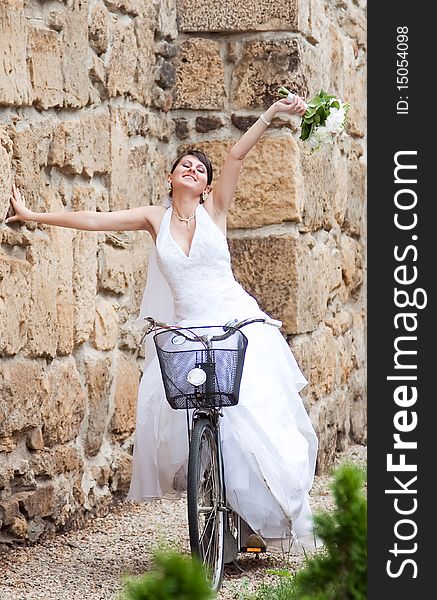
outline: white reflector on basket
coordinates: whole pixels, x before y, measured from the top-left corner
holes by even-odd
[[[205,383],[207,376],[204,370],[200,368],[195,368],[190,370],[187,376],[187,381],[194,386],[199,386]]]

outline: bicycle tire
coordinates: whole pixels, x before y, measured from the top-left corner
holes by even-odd
[[[188,466],[187,490],[188,520],[190,544],[192,555],[200,559],[206,569],[213,591],[219,591],[223,574],[224,562],[224,539],[225,521],[223,501],[222,479],[220,475],[221,466],[214,431],[208,419],[202,418],[195,422],[190,444]]]

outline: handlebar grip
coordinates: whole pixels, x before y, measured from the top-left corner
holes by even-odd
[[[265,323],[268,325],[270,325],[278,328],[282,327],[282,321],[270,318],[271,317],[266,317],[265,319]]]

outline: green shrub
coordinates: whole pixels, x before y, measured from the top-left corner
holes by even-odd
[[[275,586],[263,585],[254,596],[254,600],[365,600],[367,596],[367,500],[363,492],[364,471],[353,465],[344,464],[335,471],[332,488],[336,506],[334,511],[322,513],[314,516],[315,531],[324,543],[324,548],[306,561],[305,567],[294,575],[282,573],[281,581]]]
[[[131,577],[125,579],[124,588],[126,600],[209,600],[215,597],[207,580],[203,566],[199,561],[169,550],[157,550],[153,556],[153,569],[140,577],[135,578]]]

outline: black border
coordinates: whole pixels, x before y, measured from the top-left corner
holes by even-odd
[[[435,596],[434,538],[436,533],[435,471],[434,467],[436,432],[434,434],[436,394],[430,375],[436,371],[434,344],[437,328],[433,314],[435,307],[436,241],[437,233],[435,184],[437,141],[434,122],[435,52],[437,33],[434,28],[436,11],[433,3],[402,1],[370,2],[367,19],[368,29],[368,134],[367,138],[368,176],[368,460],[368,598],[375,600],[388,598],[413,600]],[[396,474],[387,472],[387,454],[393,452],[394,415],[399,408],[392,397],[396,385],[386,377],[394,374],[394,338],[403,334],[394,328],[394,315],[402,310],[394,305],[394,270],[400,263],[394,259],[394,246],[404,247],[414,242],[418,252],[417,262],[412,262],[413,250],[405,261],[409,270],[416,264],[419,278],[410,288],[421,287],[427,292],[427,307],[416,310],[418,323],[416,348],[418,400],[412,409],[417,411],[418,425],[405,439],[417,441],[418,449],[406,451],[407,461],[417,464],[417,473]],[[418,241],[411,242],[412,231],[401,231],[394,226],[394,195],[399,186],[394,184],[395,152],[416,149],[417,185],[411,186],[418,194],[417,207],[418,224],[414,231]],[[394,530],[396,520],[403,518],[394,511],[394,495],[386,494],[385,489],[393,489],[393,475],[398,475],[404,480],[417,474],[417,482],[409,487],[417,489],[417,510],[410,517],[417,525],[417,536],[408,542],[397,541]],[[397,27],[408,26],[408,91],[397,90]],[[396,104],[401,94],[408,97],[408,114],[396,114]],[[417,551],[396,556],[389,552],[396,540],[400,548],[413,550],[412,544],[417,542]],[[389,577],[386,568],[390,557],[393,561],[392,571],[400,573],[398,577]],[[400,564],[409,557],[417,564],[417,577],[413,578],[413,564]],[[414,494],[399,495],[399,502],[411,500]]]

